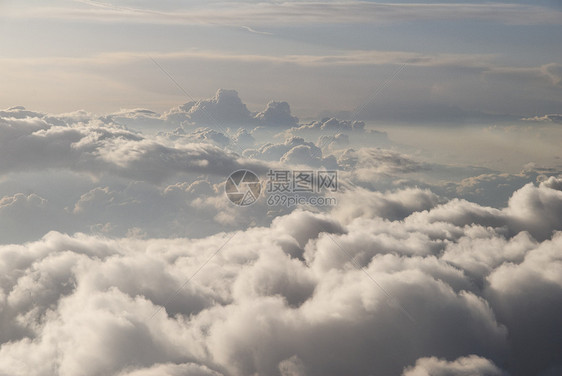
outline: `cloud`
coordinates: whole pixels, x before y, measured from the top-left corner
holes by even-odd
[[[9,108],[5,110],[0,111],[0,117],[5,118],[23,119],[28,118],[40,118],[44,116],[44,114],[32,111],[28,111],[22,106],[15,106]]]
[[[321,149],[313,143],[305,141],[303,138],[299,137],[290,136],[282,143],[277,144],[267,143],[263,145],[258,149],[248,149],[244,151],[243,155],[249,158],[267,161],[280,161],[284,167],[294,166],[299,168],[304,166],[328,169],[333,170],[338,169],[338,163],[335,157],[331,155],[324,157]]]
[[[239,147],[245,150],[255,145],[256,140],[254,136],[246,130],[242,128],[240,128],[233,137],[233,139]]]
[[[261,112],[255,115],[255,118],[259,120],[263,124],[268,125],[289,127],[294,126],[298,123],[298,118],[291,115],[289,104],[286,102],[278,102],[272,101],[267,104],[265,109]]]
[[[562,114],[545,114],[547,115],[540,116],[536,116],[527,118],[523,118],[522,120],[527,121],[544,122],[557,123],[562,123]]]
[[[487,173],[469,177],[463,179],[454,186],[455,191],[451,194],[470,201],[482,204],[496,207],[505,206],[511,195],[523,185],[530,181],[539,180],[540,172],[532,170],[524,170],[517,174],[499,173]]]
[[[365,138],[369,133],[353,122],[325,119],[312,126],[317,136],[337,132],[323,148],[301,137],[290,136],[282,142],[263,142],[258,130],[238,129],[225,132],[183,124],[177,131],[147,135],[82,112],[53,116],[13,107],[0,119],[1,165],[0,226],[4,243],[14,239],[22,244],[0,244],[0,371],[12,375],[99,375],[190,374],[234,376],[256,374],[321,376],[355,374],[551,375],[561,370],[562,264],[559,250],[562,245],[562,181],[556,171],[529,166],[519,175],[483,174],[475,167],[457,173],[474,177],[446,187],[459,195],[508,183],[515,190],[504,206],[490,207],[461,198],[447,198],[425,185],[416,187],[416,179],[438,167],[394,150],[342,146],[356,135]],[[339,178],[364,184],[364,188],[345,183],[334,195],[339,205],[326,208],[270,208],[263,197],[250,208],[235,207],[224,196],[224,178],[236,168],[249,168],[264,176],[270,166],[322,168],[337,162]],[[122,118],[160,118],[143,110],[122,113]],[[224,149],[236,145],[251,145],[242,158]],[[30,180],[37,188],[29,192]]]
[[[4,162],[0,165],[0,173],[5,174],[9,172],[48,169],[70,169],[75,171],[96,174],[111,173],[128,178],[146,181],[161,181],[181,173],[205,173],[227,176],[232,171],[242,168],[244,162],[240,163],[235,155],[208,143],[184,143],[180,144],[164,143],[158,139],[140,134],[112,124],[102,124],[92,121],[87,124],[55,125],[50,123],[45,118],[27,117],[22,119],[12,118],[0,118],[0,156]],[[194,141],[209,139],[222,144],[227,140],[215,132],[206,132],[193,135]],[[249,161],[248,168],[259,172],[266,171],[265,165]]]
[[[152,375],[171,376],[181,376],[185,375],[196,376],[222,376],[223,374],[213,371],[204,366],[202,366],[195,364],[161,364],[139,370],[121,373],[117,376],[148,376]]]
[[[541,182],[541,185],[545,187],[560,191],[562,191],[562,178],[560,177],[556,177],[552,176],[547,179]]]
[[[305,368],[298,356],[293,356],[279,363],[279,370],[282,376],[306,376]]]
[[[253,116],[240,99],[237,92],[233,90],[219,89],[213,98],[194,102],[190,102],[176,108],[166,114],[166,120],[184,121],[186,120],[196,124],[223,127],[231,124],[242,125],[254,123]]]
[[[136,108],[138,109],[122,109],[121,111],[107,115],[98,118],[105,124],[113,124],[120,125],[137,130],[141,130],[148,133],[155,133],[163,128],[166,128],[170,124],[166,124],[161,115],[148,109]]]
[[[463,357],[451,362],[445,360],[441,360],[434,357],[419,359],[416,363],[415,367],[411,367],[404,371],[403,376],[443,376],[447,375],[456,376],[501,376],[506,375],[495,364],[487,359],[476,356]]]
[[[355,121],[339,120],[335,118],[325,118],[319,121],[314,121],[303,125],[294,130],[294,131],[313,129],[317,129],[326,131],[341,132],[350,132],[354,131],[359,132],[363,132],[365,128],[365,123],[361,121]]]
[[[43,197],[34,193],[27,194],[19,192],[12,195],[0,196],[0,233],[3,243],[15,241],[22,241],[30,239],[35,239],[42,236],[52,228],[52,224],[51,219],[60,216],[60,209]]]
[[[180,127],[172,132],[159,132],[158,135],[167,137],[168,138],[176,140],[182,138],[188,142],[199,143],[203,143],[212,144],[223,148],[230,144],[232,140],[227,136],[222,133],[210,128],[198,128],[188,133],[184,128]]]
[[[387,149],[373,148],[362,148],[358,150],[348,149],[338,158],[345,167],[356,171],[358,175],[362,174],[368,170],[376,173],[383,174],[404,173],[417,172],[428,168],[428,167],[409,156],[393,151]],[[364,180],[369,181],[368,176]]]
[[[439,202],[439,197],[428,190],[422,190],[413,188],[391,192],[373,192],[362,189],[353,190],[354,194],[350,195],[345,193],[341,196],[338,207],[335,210],[338,218],[349,220],[353,218],[365,216],[368,217],[378,216],[392,220],[404,219],[414,212],[421,212],[436,207]]]
[[[562,199],[554,178],[535,186],[525,186],[514,194],[509,207],[498,211],[457,199],[444,203],[428,190],[413,189],[388,193],[355,190],[340,193],[344,204],[326,214],[298,210],[275,219],[270,225],[204,237],[156,239],[118,238],[51,232],[39,240],[20,245],[0,245],[0,370],[12,375],[95,374],[143,375],[148,373],[219,375],[276,374],[288,375],[399,374],[503,375],[503,370],[513,376],[554,372],[562,366],[560,334],[562,311],[561,224],[554,215]],[[96,197],[110,204],[115,192],[102,188],[81,197],[78,207],[87,210],[86,204]],[[206,191],[203,182],[188,186],[170,186],[166,194]],[[559,232],[538,232],[534,221],[542,214],[542,225]]]
[[[518,375],[548,373],[548,368],[560,370],[562,365],[559,358],[559,353],[562,343],[559,339],[562,334],[562,321],[557,313],[562,309],[562,297],[559,292],[562,285],[562,280],[558,269],[562,261],[559,250],[561,234],[558,232],[549,240],[527,253],[523,261],[519,263],[506,263],[497,268],[488,278],[489,284],[486,293],[490,302],[495,306],[498,319],[503,321],[511,330],[511,338],[512,352],[509,361],[514,369],[514,374]],[[544,338],[552,338],[551,344],[545,345]],[[535,307],[532,311],[527,310],[528,306]]]
[[[255,26],[321,23],[375,22],[385,24],[396,22],[405,22],[417,20],[446,20],[471,19],[519,25],[548,24],[560,24],[560,12],[550,8],[518,4],[383,4],[357,1],[349,2],[328,1],[308,2],[293,1],[281,3],[265,2],[256,7],[254,2],[243,2],[225,5],[211,2],[205,8],[179,9],[172,11],[121,6],[92,1],[84,2],[88,7],[39,7],[27,12],[15,9],[10,13],[11,17],[40,18],[62,18],[85,19],[107,22],[128,22],[158,24],[218,24],[244,27]],[[287,17],[280,18],[278,14],[283,14]]]
[[[213,98],[190,102],[172,109],[165,114],[164,118],[168,121],[174,123],[187,125],[191,124],[209,126],[225,132],[228,127],[236,126],[240,126],[251,129],[258,126],[287,127],[297,126],[298,118],[292,116],[288,102],[277,102],[273,101],[269,102],[263,111],[256,113],[251,113],[239,97],[237,91],[231,90],[219,89]]]
[[[311,154],[317,158],[322,158],[322,151],[314,143],[305,141],[305,139],[300,137],[289,137],[282,143],[275,144],[271,143],[267,143],[263,145],[258,149],[251,149],[245,150],[244,155],[251,158],[255,158],[266,161],[278,161],[280,160],[294,149],[298,147],[303,147],[310,151]]]
[[[424,53],[396,50],[363,50],[345,49],[332,51],[328,54],[277,54],[273,55],[229,52],[203,49],[201,50],[182,50],[171,52],[152,51],[149,56],[158,61],[188,61],[192,60],[205,61],[225,62],[234,64],[243,62],[247,63],[254,62],[265,64],[292,65],[315,68],[324,67],[344,67],[370,65],[393,65],[409,67],[434,67],[438,68],[451,67],[464,68],[468,71],[493,71],[498,74],[505,73],[519,73],[523,75],[557,79],[550,71],[555,71],[550,64],[527,68],[520,68],[498,65],[497,56],[493,54],[443,53]],[[19,65],[30,67],[36,66],[83,67],[109,66],[117,67],[123,64],[130,65],[146,57],[144,53],[127,51],[107,52],[78,57],[45,57],[32,59],[23,57],[17,58],[2,58],[0,61],[11,67]],[[187,109],[193,103],[189,102],[185,104]],[[129,111],[123,110],[115,114]]]
[[[79,57],[11,58],[0,59],[0,67],[13,73],[14,77],[29,77],[43,83],[35,87],[40,96],[48,97],[48,88],[59,83],[58,92],[65,104],[52,100],[49,106],[65,111],[91,102],[89,110],[113,111],[116,104],[108,99],[116,93],[123,97],[120,107],[134,106],[135,102],[150,103],[161,111],[165,108],[162,102],[155,101],[153,92],[163,92],[171,98],[168,103],[181,103],[186,97],[159,72],[147,75],[147,54],[169,69],[177,82],[192,82],[191,92],[205,92],[208,86],[222,87],[227,82],[230,87],[248,88],[249,82],[269,82],[271,69],[277,71],[277,79],[287,83],[280,89],[284,98],[297,98],[300,103],[299,114],[311,116],[329,109],[328,116],[343,118],[355,108],[353,119],[401,122],[460,123],[514,121],[535,113],[556,113],[560,100],[555,83],[559,74],[550,64],[526,67],[506,66],[495,54],[447,53],[422,53],[406,51],[360,50],[334,50],[314,55],[307,53],[290,53],[263,54],[210,50],[201,45],[202,49],[167,52],[156,51],[144,52],[119,51]],[[389,66],[401,67],[405,65],[405,71],[399,75],[376,101],[368,100],[373,94],[373,83],[386,81]],[[38,106],[46,106],[29,97],[25,87],[15,81],[10,86],[16,94],[5,98],[4,102],[34,103]],[[193,103],[179,108],[164,113],[168,121],[177,124],[189,120],[189,108]],[[206,78],[204,86],[200,79],[194,81],[189,72],[198,72],[202,67],[217,73]],[[205,113],[197,112],[198,126],[217,125]],[[367,67],[373,67],[372,83],[360,77]],[[76,83],[88,76],[93,89],[88,91]],[[145,117],[146,129],[154,128],[155,120]],[[231,118],[240,124],[243,114],[237,111]],[[47,68],[53,73],[46,83],[43,73]],[[342,77],[346,77],[345,95],[341,96]],[[521,86],[529,87],[526,91],[514,90]],[[122,124],[130,124],[130,119],[122,118]],[[308,80],[321,74],[322,80]],[[229,124],[217,115],[218,122]],[[478,84],[482,79],[487,85]],[[140,82],[137,77],[146,77]],[[401,81],[405,75],[409,80]],[[70,97],[69,92],[78,93]]]
[[[515,192],[509,200],[508,207],[505,211],[510,217],[512,221],[512,228],[516,231],[523,228],[529,230],[537,239],[545,239],[550,237],[553,231],[559,229],[562,225],[562,218],[560,214],[562,210],[560,199],[562,199],[562,191],[558,189],[560,184],[560,180],[554,178],[546,183],[541,183],[538,188],[529,183],[519,190]]]
[[[5,210],[12,207],[21,205],[26,206],[31,206],[44,207],[46,203],[46,200],[35,194],[26,195],[20,193],[9,197],[2,197],[0,200],[0,210]]]

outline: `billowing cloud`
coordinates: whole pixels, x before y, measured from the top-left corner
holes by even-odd
[[[244,125],[255,121],[252,115],[240,98],[235,90],[231,90],[219,89],[213,98],[184,104],[166,114],[166,119],[180,122],[187,121],[202,125],[223,126],[223,124],[231,124]]]
[[[95,120],[87,124],[80,123],[71,125],[53,125],[46,118],[25,116],[25,118],[8,117],[0,119],[0,173],[5,174],[9,172],[48,169],[68,169],[97,174],[109,172],[117,175],[140,180],[159,181],[181,173],[206,173],[227,176],[231,172],[242,167],[244,163],[239,162],[237,156],[209,143],[185,143],[179,144],[167,143],[112,124],[95,123]],[[227,141],[218,134],[206,132],[192,137],[193,142],[210,139],[220,144]],[[265,171],[265,165],[249,161],[248,168],[259,171]]]
[[[52,116],[15,107],[4,111],[0,119],[0,236],[0,372],[12,375],[201,375],[246,376],[251,374],[317,376],[352,374],[551,376],[561,370],[562,264],[562,181],[557,170],[530,165],[519,174],[504,174],[486,169],[433,164],[397,150],[357,145],[355,138],[389,140],[385,133],[366,130],[362,123],[327,118],[301,127],[284,127],[294,121],[287,104],[272,104],[260,115],[245,112],[236,93],[220,91],[215,98],[191,104],[180,124],[149,134],[134,130],[136,122],[159,121],[171,126],[174,121],[145,110],[122,111],[104,119],[82,111]],[[264,177],[271,167],[290,169],[338,169],[341,188],[329,195],[337,200],[337,207],[269,207],[264,194],[252,207],[235,207],[224,195],[224,179],[233,171],[245,167]],[[188,116],[209,110],[219,117],[240,112],[254,120],[253,126],[222,130],[197,126]],[[513,192],[503,205],[487,206],[469,199],[502,186]],[[462,177],[456,182],[424,183],[423,177],[453,172]],[[284,141],[263,141],[267,132],[286,137]],[[295,133],[312,134],[316,143]]]
[[[273,101],[268,103],[265,109],[261,112],[255,115],[255,118],[259,120],[263,124],[277,126],[291,127],[296,125],[299,119],[291,115],[289,104],[286,102],[277,102]]]
[[[313,143],[305,141],[305,139],[298,137],[289,137],[282,143],[275,144],[271,143],[267,143],[263,145],[258,149],[251,149],[245,150],[244,155],[251,158],[254,158],[266,161],[283,161],[290,164],[302,164],[316,167],[322,165],[323,161],[322,154],[322,150]]]
[[[156,372],[164,374],[239,375],[257,374],[286,375],[392,374],[417,375],[549,375],[561,368],[562,276],[560,249],[562,243],[560,215],[561,192],[555,189],[559,181],[553,178],[537,186],[525,186],[514,194],[507,209],[491,209],[459,200],[442,202],[429,191],[415,190],[383,194],[358,190],[340,194],[346,205],[324,214],[298,210],[274,220],[271,225],[195,239],[168,239],[108,238],[82,234],[69,236],[53,231],[34,243],[0,246],[0,326],[0,370],[11,375],[92,374],[144,375]],[[101,188],[81,198],[75,210],[86,210],[87,203],[98,196],[110,204],[113,191]],[[542,217],[542,226],[556,232],[537,231],[536,219]]]
[[[230,127],[242,127],[251,129],[257,126],[276,127],[283,127],[287,128],[296,126],[298,122],[298,118],[292,116],[289,104],[285,102],[270,101],[262,112],[254,113],[250,112],[247,107],[240,98],[237,91],[233,90],[219,89],[213,98],[189,102],[168,111],[164,116],[167,121],[178,124],[190,125],[191,124],[213,127],[224,132]]]
[[[462,376],[504,376],[505,373],[487,359],[476,356],[463,357],[451,362],[433,357],[419,359],[416,363],[415,367],[408,368],[403,374],[403,376],[443,376],[447,375]]]

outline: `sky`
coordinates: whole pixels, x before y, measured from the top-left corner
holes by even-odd
[[[21,376],[257,376],[558,376],[562,374],[562,125],[562,2],[555,0],[525,1],[260,1],[33,0],[0,2],[0,281],[0,375]]]
[[[368,102],[373,92],[404,63],[406,68],[378,101],[362,111],[360,120],[451,121],[455,118],[492,115],[526,117],[559,112],[562,56],[558,38],[562,29],[562,8],[558,1],[498,2],[422,2],[294,1],[290,2],[178,1],[56,1],[3,1],[0,6],[2,23],[0,64],[3,71],[0,103],[5,107],[17,104],[45,111],[69,112],[79,109],[101,113],[139,106],[160,112],[187,99],[150,60],[155,59],[195,98],[209,97],[219,88],[237,89],[255,112],[269,100],[283,100],[293,104],[295,113],[301,118],[314,117],[323,112],[353,111]],[[433,111],[448,112],[438,117]]]

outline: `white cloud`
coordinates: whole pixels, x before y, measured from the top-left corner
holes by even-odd
[[[280,126],[289,127],[297,125],[299,119],[291,115],[289,104],[286,102],[278,102],[272,101],[267,104],[265,109],[261,112],[255,115],[255,118],[259,120],[262,124],[267,125]]]
[[[403,374],[403,376],[489,376],[501,376],[506,375],[494,363],[487,359],[476,356],[463,357],[451,362],[433,357],[419,359],[416,363],[415,367],[408,368]]]
[[[187,103],[177,108],[166,114],[166,118],[170,120],[181,120],[203,125],[219,127],[224,127],[229,124],[243,125],[254,122],[252,115],[240,98],[235,90],[231,90],[219,89],[215,94],[214,98]]]
[[[239,97],[237,91],[231,90],[219,89],[213,98],[189,102],[177,107],[173,108],[163,116],[169,122],[186,126],[191,125],[201,125],[211,127],[221,131],[226,132],[228,127],[243,127],[246,129],[252,129],[257,126],[288,127],[296,126],[298,122],[298,118],[292,116],[288,102],[278,102],[272,101],[268,103],[263,111],[256,113],[251,113]]]
[[[526,118],[522,119],[526,121],[547,122],[558,123],[562,123],[562,114],[548,114],[541,116],[537,116]]]
[[[435,166],[393,150],[362,147],[342,149],[336,144],[321,148],[301,137],[288,137],[284,142],[263,144],[259,130],[228,130],[227,134],[203,127],[190,132],[185,123],[177,131],[148,135],[115,125],[115,118],[102,121],[85,111],[57,116],[11,108],[0,118],[1,172],[0,221],[3,243],[22,235],[27,243],[0,245],[0,371],[12,375],[99,375],[192,374],[233,376],[255,374],[324,376],[346,374],[452,374],[501,375],[554,374],[562,367],[560,333],[562,310],[562,266],[559,249],[562,245],[562,185],[556,171],[531,167],[518,175],[481,174],[479,169],[458,172],[475,176],[450,187],[475,191],[486,183],[519,185],[504,207],[490,207],[458,198],[448,199],[425,187],[376,191],[347,185],[335,194],[339,206],[314,212],[303,208],[269,209],[262,198],[251,208],[237,208],[224,197],[224,178],[235,169],[246,167],[264,175],[270,166],[326,166],[337,161],[342,180],[348,176],[370,188],[424,173]],[[219,94],[213,99],[193,104],[200,112],[206,106],[224,116],[244,108],[236,93]],[[321,133],[346,128],[333,139],[369,135],[358,123],[324,119],[308,130]],[[160,115],[135,110],[121,112],[121,119],[161,119]],[[224,149],[235,144],[255,147],[244,151],[245,160]],[[291,119],[288,108],[280,104],[281,118]],[[29,180],[38,188],[29,192]]]
[[[536,230],[533,217],[518,223],[521,232],[511,237],[504,227],[529,210],[527,205],[514,205],[504,210],[494,210],[457,200],[442,205],[430,191],[414,190],[386,194],[360,191],[342,192],[346,206],[323,215],[301,210],[276,218],[270,226],[249,228],[237,234],[221,234],[195,239],[112,239],[82,234],[71,236],[53,232],[38,241],[20,245],[0,245],[0,313],[0,369],[12,375],[95,374],[143,375],[158,371],[164,374],[238,375],[257,374],[310,375],[369,374],[403,374],[502,375],[499,366],[514,375],[537,374],[561,367],[559,336],[562,289],[560,254],[561,233],[537,240],[528,235]],[[549,213],[562,199],[548,184],[523,188],[513,196],[524,203],[538,195],[549,203],[532,209],[533,213]],[[168,192],[197,191],[200,184],[169,187]],[[544,224],[562,231],[555,216],[545,215]],[[206,263],[193,280],[188,278]],[[207,261],[227,241],[219,253]],[[89,195],[79,200],[85,204]]]
[[[139,370],[121,373],[117,376],[149,376],[153,375],[170,376],[182,376],[186,375],[195,376],[222,376],[223,374],[213,371],[206,367],[191,363],[185,364],[172,364],[169,363],[165,364],[161,364]]]
[[[86,124],[81,123],[68,126],[53,125],[42,117],[27,117],[23,119],[7,118],[0,119],[0,157],[4,162],[0,168],[0,173],[19,171],[47,169],[69,169],[81,172],[99,174],[107,172],[133,179],[153,181],[161,181],[180,173],[206,173],[226,176],[231,172],[242,167],[245,164],[234,155],[209,144],[194,143],[182,144],[164,143],[158,139],[150,137],[110,124],[99,124],[94,120]],[[266,169],[264,164],[248,161],[248,168],[259,172]]]

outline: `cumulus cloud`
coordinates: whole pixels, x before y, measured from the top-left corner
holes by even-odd
[[[284,143],[267,143],[263,145],[258,149],[249,149],[245,150],[243,155],[250,158],[266,161],[278,161],[288,165],[302,165],[314,167],[323,167],[329,169],[334,169],[338,167],[336,158],[332,155],[324,157],[321,149],[312,142],[307,142],[304,138],[291,136],[285,139]]]
[[[255,122],[253,116],[239,97],[237,92],[233,90],[219,89],[213,98],[202,100],[195,102],[189,102],[174,109],[166,114],[166,119],[178,122],[187,121],[198,124],[210,126],[220,126],[224,124],[231,124],[244,125]]]
[[[344,192],[341,196],[340,200],[340,204],[335,210],[339,218],[347,220],[358,217],[364,216],[369,217],[378,216],[392,220],[403,219],[415,212],[422,212],[436,207],[439,202],[439,197],[430,191],[413,188],[386,193],[378,192],[374,192],[363,189],[359,189],[353,190],[353,196]]]
[[[123,109],[115,113],[99,117],[100,121],[106,124],[115,124],[124,126],[150,133],[155,133],[162,128],[166,128],[169,126],[165,121],[161,115],[153,111],[146,109],[138,108],[136,109]]]
[[[415,367],[408,368],[403,374],[403,376],[444,376],[448,375],[461,376],[503,376],[506,374],[487,359],[476,356],[470,356],[468,357],[463,357],[451,362],[445,360],[441,360],[434,357],[419,359],[416,363]]]
[[[365,130],[365,122],[359,121],[340,120],[333,117],[327,117],[321,120],[311,122],[296,126],[285,132],[285,136],[297,136],[315,139],[318,138],[318,147],[325,149],[339,149],[349,143],[358,146],[372,147],[377,146],[389,145],[390,141],[387,134],[383,132],[371,129]]]
[[[40,118],[44,116],[44,114],[38,112],[30,111],[26,110],[24,106],[15,106],[9,108],[5,110],[0,111],[0,117],[5,118],[23,119],[28,117],[33,118]]]
[[[251,129],[257,126],[265,126],[290,128],[297,125],[299,119],[291,115],[290,105],[286,102],[282,102],[272,101],[268,103],[263,111],[255,113],[250,112],[247,107],[240,98],[237,91],[233,90],[219,89],[213,98],[189,102],[168,111],[164,116],[164,119],[172,123],[188,125],[193,124],[200,126],[206,126],[215,127],[223,131],[232,126],[240,126]]]
[[[493,271],[488,278],[489,285],[485,292],[489,300],[496,308],[497,317],[511,328],[511,344],[512,348],[509,363],[514,369],[513,373],[522,375],[548,373],[561,369],[560,352],[562,341],[562,321],[558,313],[562,307],[562,298],[560,291],[562,284],[561,274],[559,269],[561,265],[560,244],[561,233],[557,232],[550,240],[546,241],[525,254],[525,258],[519,263],[505,263]],[[527,307],[534,307],[530,311]]]
[[[294,135],[295,126],[280,133],[286,141],[262,143],[258,129],[235,128],[222,131],[182,121],[175,131],[149,135],[132,130],[136,121],[172,121],[145,110],[124,111],[104,120],[84,112],[56,115],[40,114],[18,107],[5,110],[0,117],[0,232],[4,245],[0,245],[0,373],[12,375],[225,375],[402,375],[556,375],[561,370],[562,284],[562,181],[555,170],[528,169],[518,174],[499,174],[472,168],[458,173],[467,177],[439,192],[415,182],[419,175],[441,168],[395,150],[356,146],[354,137],[367,138],[370,134],[361,124],[329,119],[307,125],[301,131],[314,133],[318,143]],[[237,208],[224,197],[224,178],[236,169],[247,168],[264,176],[271,166],[286,168],[338,168],[339,178],[363,185],[345,184],[333,195],[339,205],[326,208],[268,208],[263,196],[252,207]],[[203,114],[204,108],[224,115],[242,110],[238,96],[232,93],[219,93],[214,99],[192,104],[179,112]],[[515,191],[502,206],[488,206],[458,197],[448,198],[441,191],[469,197],[469,192],[488,191],[506,183]],[[272,103],[261,115],[247,114],[261,127],[260,122],[287,124],[293,122],[288,106]],[[225,149],[243,148],[243,158]],[[402,188],[405,177],[411,177],[410,187]],[[12,235],[27,230],[24,240]]]
[[[19,171],[62,168],[99,174],[103,172],[110,172],[133,179],[158,181],[182,173],[204,173],[226,175],[243,166],[236,156],[208,143],[193,143],[171,144],[113,125],[91,123],[68,126],[52,125],[43,118],[27,117],[22,119],[14,118],[0,118],[0,157],[3,161],[0,167],[0,173]],[[191,136],[193,141],[210,140],[223,145],[228,140],[215,131],[201,130]],[[249,168],[261,171],[266,170],[264,165],[249,162]]]
[[[277,102],[273,101],[268,103],[265,109],[261,112],[255,115],[255,118],[263,124],[288,127],[295,126],[298,122],[298,118],[291,115],[289,104],[286,102]]]
[[[190,132],[186,132],[185,128],[180,127],[171,132],[159,132],[159,135],[175,140],[182,139],[186,141],[192,142],[213,144],[224,148],[231,143],[231,139],[227,136],[221,132],[208,128],[198,128]]]
[[[541,185],[545,187],[560,191],[562,191],[562,177],[556,177],[552,176],[547,179],[541,182]]]
[[[319,121],[314,121],[303,125],[297,128],[297,130],[317,129],[321,130],[342,132],[345,131],[353,131],[360,132],[364,131],[365,127],[365,123],[361,121],[355,121],[339,120],[335,118],[325,118]]]
[[[536,232],[535,219],[542,214],[545,226],[560,232],[562,226],[557,216],[562,198],[554,188],[557,179],[537,186],[525,186],[513,196],[514,203],[501,211],[458,200],[443,202],[430,192],[417,189],[387,193],[348,191],[341,194],[345,204],[324,215],[301,210],[276,218],[271,225],[194,239],[168,239],[108,238],[82,234],[70,236],[53,231],[34,243],[0,246],[0,326],[0,369],[10,375],[86,375],[109,374],[128,375],[161,374],[242,375],[255,374],[288,375],[391,374],[416,375],[546,375],[560,369],[562,300],[561,233]],[[76,210],[86,210],[87,203],[99,195],[110,204],[112,190],[99,189],[81,198]],[[202,183],[186,187],[169,187],[168,193],[199,190]],[[521,221],[530,210],[534,215]]]

